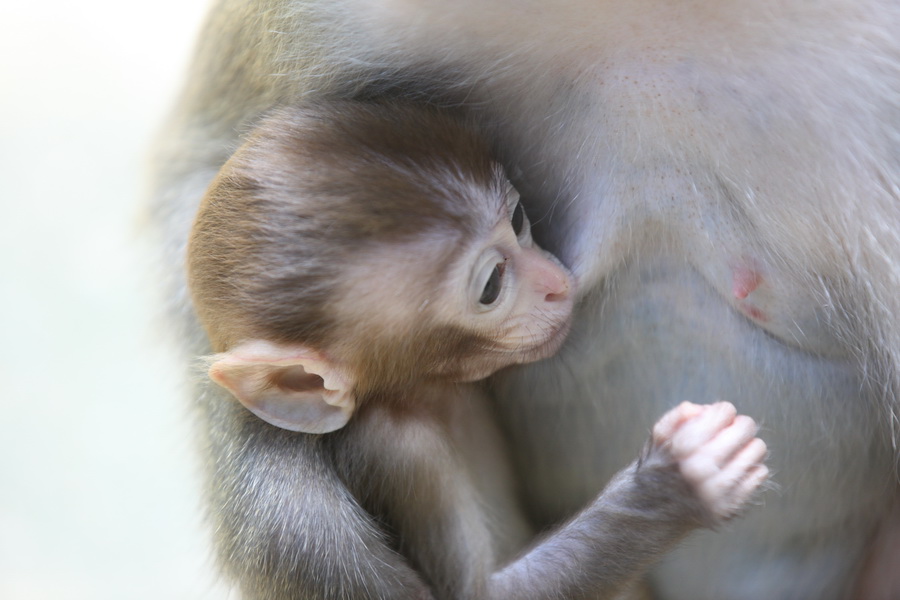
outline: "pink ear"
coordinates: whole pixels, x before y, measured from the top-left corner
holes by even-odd
[[[297,345],[285,345],[256,340],[240,345],[225,353],[216,356],[209,370],[211,379],[229,391],[249,410],[267,422],[284,429],[309,433],[327,433],[343,427],[354,413],[356,403],[352,393],[352,386],[338,369],[320,354],[305,347]]]

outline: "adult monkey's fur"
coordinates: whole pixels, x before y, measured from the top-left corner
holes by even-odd
[[[183,248],[194,211],[205,187],[248,126],[272,105],[318,96],[404,96],[468,110],[483,124],[524,197],[539,240],[577,272],[584,295],[575,333],[556,359],[509,374],[496,382],[499,415],[514,446],[530,511],[539,525],[558,521],[578,509],[637,449],[654,418],[679,401],[728,400],[763,423],[780,491],[727,532],[697,535],[648,575],[658,598],[845,598],[852,593],[865,560],[874,560],[869,581],[889,585],[890,558],[866,552],[898,495],[895,470],[900,352],[900,35],[900,4],[887,0],[754,2],[580,1],[537,3],[467,0],[281,2],[224,0],[213,8],[187,88],[161,145],[155,211],[164,236],[174,304],[189,356],[209,352],[183,292]],[[322,459],[315,439],[298,437],[262,424],[217,392],[200,386],[197,404],[209,460],[210,507],[223,563],[248,598],[403,597],[416,578],[382,541]]]

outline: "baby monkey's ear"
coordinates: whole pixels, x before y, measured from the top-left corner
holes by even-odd
[[[292,344],[276,344],[259,339],[243,343],[228,351],[213,357],[208,373],[212,380],[229,391],[249,410],[262,419],[274,425],[288,430],[310,433],[328,433],[341,428],[348,422],[356,407],[352,384],[339,369],[319,353],[304,346]]]

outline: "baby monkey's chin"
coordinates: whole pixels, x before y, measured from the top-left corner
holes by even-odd
[[[567,318],[552,329],[545,342],[541,343],[525,353],[522,359],[517,364],[524,364],[549,358],[557,353],[564,343],[571,328],[572,318],[571,313]]]

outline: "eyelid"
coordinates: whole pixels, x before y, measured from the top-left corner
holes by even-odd
[[[517,189],[510,184],[508,184],[509,188],[506,194],[506,205],[507,211],[510,215],[512,210],[515,208],[516,204],[521,201],[521,196]]]

